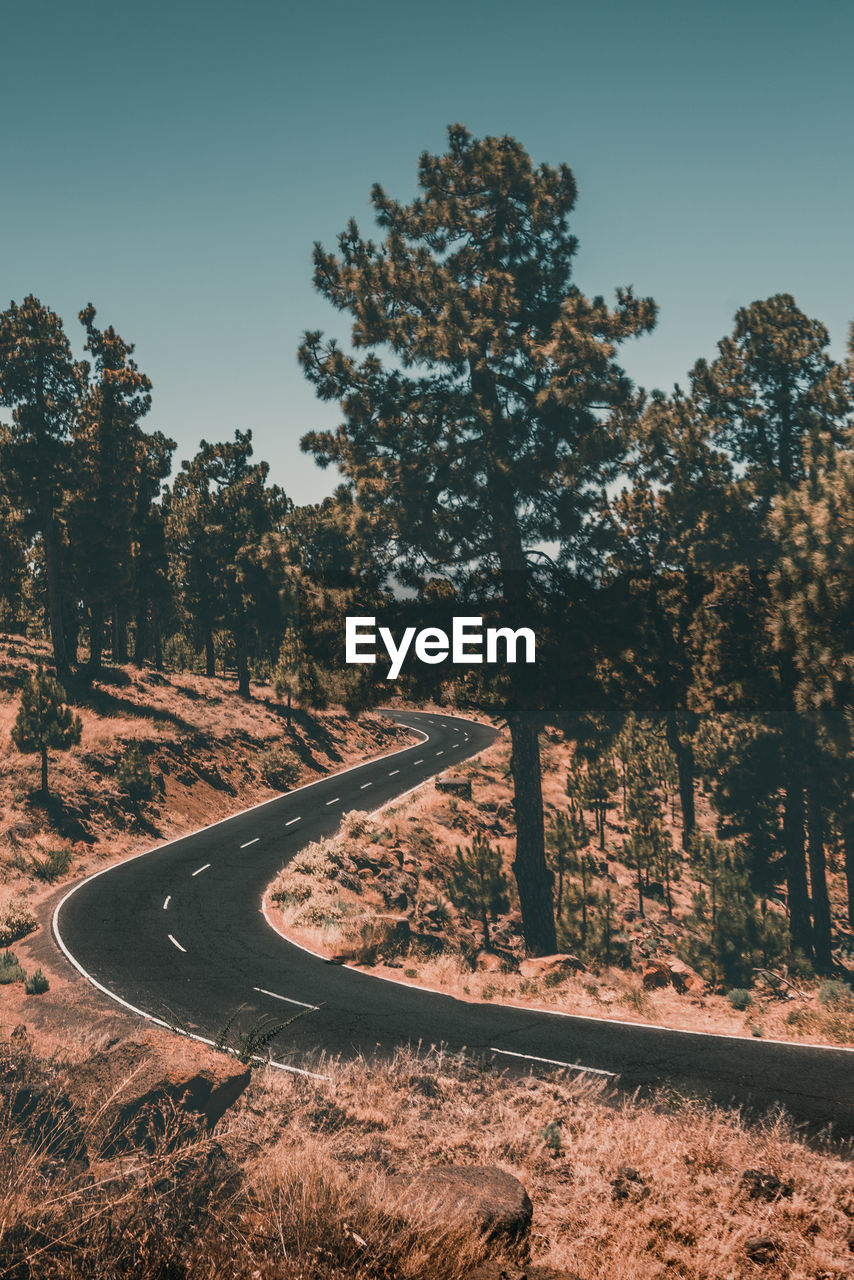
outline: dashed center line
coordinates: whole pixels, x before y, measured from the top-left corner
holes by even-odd
[[[444,750],[440,750],[435,753],[436,755],[437,756],[441,756],[443,753],[444,755]]]
[[[336,797],[326,802],[327,807],[340,801],[340,797]]]
[[[414,762],[415,767],[416,766],[424,763],[423,759],[419,759]]]
[[[390,777],[397,775],[401,771],[396,769],[389,772],[389,777]]]
[[[177,941],[173,935],[167,934],[169,939],[177,949],[186,954],[186,949]]]
[[[164,901],[163,906],[164,910],[168,909],[169,904],[171,900],[171,895],[167,895]]]
[[[257,837],[241,845],[240,848],[244,849],[260,841],[260,837]]]
[[[286,822],[285,825],[286,827],[292,825],[301,820],[302,817],[298,816]]]
[[[192,873],[192,878],[200,874],[204,871],[210,868],[211,864],[205,864]]]
[[[290,998],[256,986],[252,989],[259,993],[264,994],[272,998],[298,1006],[313,1011],[317,1011],[320,1007],[309,1003]]]
[[[360,789],[366,789],[372,786],[372,782],[365,782],[367,783],[361,785]]]

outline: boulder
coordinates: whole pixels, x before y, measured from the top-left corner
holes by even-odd
[[[579,959],[573,955],[561,953],[549,956],[539,957],[530,957],[522,961],[519,966],[519,970],[523,977],[534,979],[556,973],[587,972],[587,966]]]
[[[531,1202],[522,1183],[512,1175],[493,1166],[442,1166],[388,1179],[388,1201],[392,1216],[405,1219],[416,1225],[444,1225],[451,1218],[467,1220],[488,1239],[517,1242],[523,1239],[530,1226],[533,1211]]]
[[[756,1235],[744,1240],[744,1252],[751,1261],[759,1265],[767,1265],[775,1261],[779,1252],[779,1248],[776,1242],[772,1237],[765,1235]]]
[[[651,990],[670,986],[671,978],[669,966],[664,962],[656,960],[650,960],[644,966],[641,976],[642,985],[645,990]]]
[[[114,1042],[106,1050],[69,1069],[65,1088],[79,1110],[88,1112],[91,1139],[104,1157],[139,1148],[152,1149],[164,1138],[168,1141],[202,1128],[211,1129],[250,1083],[251,1068],[230,1055],[215,1052],[192,1040],[175,1038],[166,1045],[141,1037]]]
[[[451,794],[464,799],[472,799],[472,787],[471,780],[457,775],[441,775],[435,779],[436,789],[441,792]]]

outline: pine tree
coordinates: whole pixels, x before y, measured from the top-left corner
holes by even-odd
[[[371,200],[385,238],[380,246],[362,238],[354,221],[339,238],[339,257],[315,246],[315,285],[334,306],[353,315],[352,341],[356,350],[387,345],[392,358],[387,368],[373,351],[360,361],[317,333],[306,334],[299,359],[321,398],[341,403],[345,420],[337,433],[310,433],[302,443],[324,465],[335,462],[354,485],[363,508],[393,531],[399,575],[418,586],[426,577],[440,575],[460,589],[477,584],[481,597],[492,596],[507,627],[531,625],[543,566],[542,543],[558,541],[568,562],[586,533],[586,520],[624,451],[624,436],[616,417],[604,425],[601,410],[624,411],[631,403],[631,385],[614,360],[615,343],[653,327],[655,306],[622,289],[612,312],[600,297],[589,301],[569,282],[576,241],[567,228],[577,189],[569,167],[534,166],[521,145],[510,137],[475,140],[460,124],[449,129],[449,151],[442,156],[422,155],[418,171],[420,194],[409,206],[398,203],[374,185]],[[515,871],[528,950],[548,954],[556,945],[550,878],[545,863],[538,729],[547,714],[554,715],[554,691],[537,687],[518,663],[509,676],[505,707],[511,734],[517,833]]]
[[[508,881],[503,869],[500,849],[493,847],[482,835],[475,835],[472,845],[464,850],[457,846],[455,865],[448,878],[447,889],[451,901],[459,910],[479,919],[483,932],[483,946],[487,950],[490,945],[489,926],[490,918],[494,923],[499,913],[509,908]]]
[[[556,914],[559,921],[563,913],[565,879],[574,873],[579,874],[582,882],[583,941],[586,941],[587,924],[586,903],[591,873],[587,855],[581,852],[587,843],[588,833],[580,809],[569,808],[566,812],[559,811],[546,835],[546,844],[549,868],[556,879]]]
[[[63,580],[64,506],[71,482],[69,438],[82,387],[83,369],[73,361],[69,342],[59,317],[30,294],[20,306],[13,302],[0,316],[0,404],[13,409],[13,430],[3,434],[0,467],[14,505],[23,513],[25,535],[38,535],[42,541],[48,616],[56,670],[61,680],[70,674],[64,613],[65,584]]]
[[[111,326],[102,331],[94,325],[96,310],[91,303],[78,314],[87,336],[85,347],[93,361],[73,427],[74,488],[70,516],[72,546],[76,576],[89,613],[90,651],[89,668],[92,673],[100,671],[105,619],[111,623],[111,647],[114,661],[125,661],[126,610],[132,587],[132,547],[140,484],[140,470],[145,464],[144,436],[139,423],[151,406],[151,382],[132,359],[133,346],[125,342]]]
[[[80,741],[82,726],[80,718],[65,704],[66,694],[62,685],[39,665],[35,674],[26,678],[22,690],[19,709],[11,734],[14,745],[22,754],[39,754],[41,758],[41,793],[46,799],[48,795],[48,749],[67,750]]]

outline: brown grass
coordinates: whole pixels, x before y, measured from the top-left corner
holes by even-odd
[[[687,1280],[740,1280],[760,1274],[772,1280],[838,1280],[851,1274],[854,1213],[854,1167],[849,1159],[806,1146],[780,1115],[750,1126],[737,1114],[664,1094],[650,1105],[608,1095],[601,1085],[566,1073],[511,1078],[446,1054],[399,1051],[391,1062],[321,1062],[324,1080],[258,1070],[249,1091],[213,1136],[167,1127],[157,1148],[80,1168],[56,1156],[57,1129],[40,1141],[22,1141],[6,1104],[0,1117],[0,1252],[9,1280],[100,1276],[151,1277],[363,1277],[408,1280],[464,1280],[488,1248],[462,1214],[441,1224],[399,1219],[385,1179],[434,1165],[495,1165],[522,1179],[535,1205],[530,1247],[533,1264],[571,1270],[584,1280],[683,1278]],[[753,1236],[770,1237],[775,1257],[759,1271],[744,1250]],[[748,1169],[780,1179],[779,1194],[751,1196]],[[53,1063],[58,1092],[62,1068]]]

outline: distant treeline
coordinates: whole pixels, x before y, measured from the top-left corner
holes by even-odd
[[[338,310],[351,312],[353,356],[318,333],[306,334],[299,357],[319,396],[341,405],[343,423],[335,433],[310,433],[301,444],[323,465],[336,464],[345,483],[319,506],[295,507],[251,455],[251,433],[201,448],[168,485],[174,442],[143,427],[152,387],[115,331],[96,329],[94,307],[81,312],[87,360],[75,361],[60,319],[33,297],[0,313],[0,400],[12,413],[0,436],[0,593],[6,626],[49,630],[59,675],[97,673],[106,647],[115,661],[231,664],[247,697],[252,666],[307,703],[340,696],[362,706],[382,692],[371,667],[341,669],[345,612],[444,626],[452,613],[482,614],[502,625],[535,627],[537,666],[459,671],[413,663],[395,689],[414,698],[440,695],[504,715],[511,731],[517,834],[516,877],[528,947],[541,953],[555,950],[553,882],[545,860],[538,733],[548,724],[566,730],[602,777],[630,716],[659,732],[675,762],[685,850],[696,836],[695,797],[701,778],[711,791],[720,838],[734,841],[759,896],[785,885],[791,942],[820,968],[831,968],[835,922],[828,889],[828,858],[847,871],[849,927],[854,921],[854,464],[852,369],[830,359],[828,332],[783,293],[740,309],[714,360],[696,363],[686,389],[648,395],[634,388],[614,358],[618,343],[654,327],[656,304],[619,289],[614,310],[572,286],[574,180],[568,167],[537,167],[513,138],[475,140],[454,125],[447,155],[420,157],[420,197],[407,207],[372,189],[383,243],[363,240],[353,222],[339,239],[339,256],[315,250],[315,284]]]

